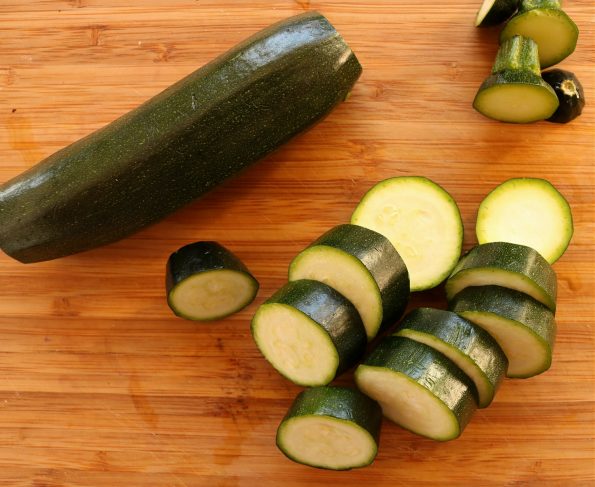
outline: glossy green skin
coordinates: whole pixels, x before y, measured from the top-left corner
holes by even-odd
[[[489,27],[501,24],[511,17],[516,11],[519,4],[519,0],[495,0],[491,8],[482,19],[476,18],[476,27]]]
[[[454,286],[459,280],[476,273],[486,276],[493,271],[502,271],[529,281],[536,287],[536,291],[539,295],[539,300],[537,296],[533,296],[547,306],[554,313],[556,309],[557,287],[557,278],[554,269],[538,252],[529,247],[517,244],[505,242],[493,242],[476,246],[465,255],[453,271],[445,286],[446,295],[449,302],[454,296]]]
[[[370,229],[350,224],[343,224],[333,228],[321,236],[308,247],[325,246],[341,250],[357,258],[368,270],[376,283],[380,292],[383,310],[383,326],[385,327],[395,323],[402,315],[407,305],[410,293],[409,275],[405,264],[395,248],[386,237]],[[295,259],[290,265],[294,266]]]
[[[550,367],[554,343],[557,329],[553,313],[547,307],[531,297],[523,293],[498,286],[484,286],[480,287],[469,287],[458,293],[449,304],[449,309],[464,316],[468,311],[496,315],[508,319],[528,329],[545,347],[548,351],[548,359],[543,369],[532,375],[543,372]]]
[[[0,186],[0,248],[20,262],[35,262],[57,258],[119,240],[155,222],[212,189],[321,119],[346,98],[361,72],[361,67],[353,53],[329,22],[315,11],[287,19],[261,31],[107,126],[61,150],[14,179]]]
[[[352,303],[334,289],[318,281],[303,279],[289,282],[262,304],[278,303],[290,306],[301,312],[322,327],[328,334],[337,351],[339,358],[339,362],[336,373],[338,375],[355,365],[364,354],[367,344],[366,330],[358,312]]]
[[[544,69],[558,63],[570,55],[575,50],[579,34],[578,28],[569,16],[561,9],[561,3],[557,0],[522,0],[518,11],[516,15],[510,19],[500,34],[500,43],[503,43],[514,36],[519,35],[523,35],[523,25],[533,22],[541,16],[557,17],[560,22],[564,22],[572,34],[566,47],[558,58],[553,59],[546,63],[544,59],[540,57],[541,63],[541,68]]]
[[[166,265],[166,290],[169,306],[176,315],[187,318],[177,310],[170,298],[171,293],[175,287],[189,277],[199,273],[220,270],[229,270],[245,274],[253,283],[253,294],[251,300],[242,304],[236,311],[248,305],[255,297],[260,285],[242,261],[228,249],[216,242],[210,241],[202,241],[186,245],[170,255]],[[212,319],[222,318],[222,316],[217,316]]]
[[[355,389],[335,386],[321,386],[307,389],[298,394],[287,413],[283,419],[277,432],[276,441],[277,446],[286,456],[294,461],[299,462],[299,460],[291,456],[285,448],[281,433],[281,427],[286,420],[301,416],[326,416],[352,422],[368,432],[378,446],[382,419],[382,409],[377,402]],[[375,457],[375,453],[370,459],[370,464]]]
[[[580,82],[574,73],[560,69],[552,69],[542,73],[542,77],[554,90],[559,100],[559,106],[555,113],[547,120],[556,123],[567,123],[578,117],[582,112],[585,105],[585,97],[583,88]]]
[[[508,366],[508,361],[504,353],[496,341],[484,330],[453,312],[429,308],[418,308],[406,315],[399,325],[396,335],[405,336],[415,340],[415,336],[419,334],[429,335],[436,338],[457,352],[466,356],[478,367],[490,383],[492,390],[491,396],[486,398],[479,398],[479,407],[487,407],[491,402],[506,373]]]
[[[453,413],[459,423],[459,435],[463,430],[470,420],[477,407],[477,393],[474,383],[448,358],[424,344],[399,336],[390,336],[385,338],[361,365],[367,366],[385,368],[405,375],[428,390],[448,407]]]

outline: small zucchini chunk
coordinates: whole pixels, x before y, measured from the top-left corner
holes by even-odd
[[[561,257],[570,243],[573,233],[573,220],[570,205],[564,197],[549,181],[537,178],[513,178],[502,183],[489,193],[479,206],[476,222],[476,236],[480,244],[492,242],[508,242],[526,246],[535,249],[551,264]]]
[[[280,374],[296,384],[304,386],[318,386],[328,384],[338,375],[356,364],[365,351],[367,343],[366,331],[357,309],[341,294],[326,284],[317,281],[304,279],[288,283],[260,306],[254,316],[251,325],[251,332],[257,346],[263,355]]]
[[[583,88],[577,77],[572,72],[560,69],[552,69],[542,73],[542,78],[554,89],[559,101],[559,106],[555,113],[546,120],[556,123],[567,123],[575,119],[581,114],[585,104],[585,97]]]
[[[166,267],[166,288],[168,305],[176,315],[190,320],[205,321],[221,319],[242,309],[253,301],[260,285],[241,260],[228,249],[216,242],[202,241],[186,245],[170,255]]]
[[[468,287],[456,295],[450,305],[451,310],[486,330],[498,343],[508,358],[509,364],[506,377],[517,378],[528,378],[544,372],[550,368],[556,332],[556,325],[553,313],[545,306],[524,293],[497,286]]]
[[[397,251],[386,237],[370,229],[354,225],[346,224],[335,227],[323,235],[295,257],[289,268],[289,280],[311,279],[323,282],[337,290],[353,303],[362,318],[369,340],[375,337],[383,323],[387,325],[393,324],[400,318],[406,307],[409,295],[409,281],[407,268]]]
[[[463,238],[463,227],[460,212],[453,198],[440,186],[427,178],[418,176],[404,176],[387,179],[376,184],[365,194],[352,215],[351,223],[371,229],[385,236],[393,245],[403,259],[408,270],[411,291],[420,291],[438,286],[450,273],[460,258]]]
[[[508,365],[508,361],[504,353],[498,344],[487,332],[453,312],[429,308],[418,308],[409,313],[399,325],[399,329],[395,335],[406,337],[429,346],[445,355],[473,380],[477,390],[480,408],[485,408],[491,403],[500,384],[505,376]]]
[[[484,0],[476,16],[475,23],[475,27],[489,27],[501,24],[510,18],[518,9],[519,0]]]
[[[567,57],[575,50],[579,34],[578,28],[572,20],[562,9],[558,0],[522,0],[518,12],[506,25],[500,34],[500,42],[503,43],[517,35],[532,39],[538,44],[539,60],[542,68],[546,68],[558,63]]]
[[[546,306],[555,314],[557,291],[557,278],[554,269],[537,251],[527,246],[506,242],[491,242],[476,246],[466,254],[455,268],[446,283],[445,288],[447,300],[452,300],[456,294],[467,287],[473,286],[496,285],[516,290],[529,295]]]
[[[479,112],[485,116],[499,121],[511,123],[529,123],[549,118],[558,108],[558,99],[553,89],[541,77],[536,43],[532,39],[516,36],[503,42],[500,47],[491,74],[480,87],[473,102],[473,107]]]
[[[313,467],[336,470],[344,470],[362,467],[371,464],[376,457],[382,419],[382,412],[378,403],[355,389],[333,386],[321,386],[307,389],[298,395],[277,430],[276,443],[281,452],[293,461]]]
[[[358,387],[363,393],[379,402],[386,417],[411,432],[436,440],[443,441],[455,439],[461,434],[477,407],[476,390],[473,383],[451,360],[427,345],[401,336],[389,336],[382,341],[372,353],[355,371],[355,380]]]

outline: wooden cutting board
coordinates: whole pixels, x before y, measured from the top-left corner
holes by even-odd
[[[340,485],[567,486],[595,485],[594,229],[595,93],[594,7],[591,0],[568,1],[566,9],[582,30],[577,50],[562,66],[577,73],[586,90],[587,107],[582,117],[567,125],[540,123],[518,126],[492,122],[473,111],[470,104],[496,53],[498,29],[480,30],[472,27],[479,0],[412,1],[64,0],[2,0],[0,7],[0,182],[6,181],[53,152],[116,118],[266,25],[305,10],[316,9],[327,15],[359,56],[365,70],[350,98],[322,123],[214,192],[135,236],[101,249],[46,263],[24,265],[0,255],[0,486],[239,486]],[[260,356],[249,334],[249,321],[258,304],[284,283],[290,258],[325,230],[348,219],[359,198],[376,181],[397,175],[424,175],[444,186],[458,202],[464,218],[466,249],[474,243],[474,218],[479,201],[498,183],[515,176],[547,177],[567,197],[574,211],[575,235],[569,250],[555,266],[559,280],[558,337],[551,371],[529,380],[506,380],[491,407],[478,412],[460,439],[443,444],[420,438],[385,421],[378,456],[372,467],[350,472],[328,472],[300,466],[287,460],[275,447],[275,429],[299,389],[279,376]],[[235,250],[262,283],[255,303],[225,321],[202,325],[173,317],[164,300],[164,266],[169,253],[188,242],[215,239]],[[443,288],[412,296],[411,306],[445,306]],[[337,383],[352,384],[350,373]]]

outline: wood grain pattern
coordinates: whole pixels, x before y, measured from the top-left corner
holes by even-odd
[[[587,92],[587,107],[582,117],[565,126],[544,123],[522,126],[499,124],[480,117],[470,106],[476,88],[489,71],[496,49],[497,29],[481,31],[472,27],[479,0],[447,0],[429,5],[415,1],[362,1],[104,0],[2,0],[0,8],[0,179],[4,182],[56,150],[111,121],[263,26],[304,10],[315,9],[326,14],[352,46],[365,70],[351,97],[324,122],[219,189],[133,237],[101,249],[55,261],[25,266],[0,255],[0,486],[200,486],[357,485],[582,486],[595,484],[595,259],[594,244],[595,78],[594,9],[591,0],[569,1],[565,8],[582,29],[578,49],[562,66],[577,73]],[[479,202],[498,182],[517,176],[548,177],[568,198],[574,211],[576,233],[568,251],[555,266],[559,279],[558,336],[552,370],[534,379],[505,382],[491,407],[477,413],[461,439],[443,444],[419,438],[385,421],[379,455],[372,468],[340,473],[320,471],[289,463],[275,448],[274,431],[298,389],[275,373],[260,356],[250,337],[248,323],[256,307],[286,280],[287,264],[295,253],[331,226],[347,221],[356,202],[379,179],[402,174],[422,174],[442,184],[459,202],[464,217],[466,248],[474,244],[474,217]],[[198,239],[216,239],[235,250],[261,281],[259,296],[249,308],[224,321],[205,325],[186,322],[171,315],[164,298],[164,264],[171,250]],[[412,298],[412,305],[444,306],[442,288]],[[338,383],[352,383],[349,373]]]

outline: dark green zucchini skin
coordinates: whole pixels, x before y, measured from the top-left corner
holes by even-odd
[[[461,433],[477,409],[477,391],[474,384],[469,377],[465,374],[448,358],[428,346],[405,337],[397,336],[389,336],[379,343],[368,358],[361,365],[386,368],[406,375],[428,390],[445,403],[458,419]]]
[[[504,353],[496,341],[484,330],[453,312],[430,308],[417,308],[406,315],[399,325],[396,335],[407,336],[408,330],[418,333],[430,335],[437,338],[448,345],[457,349],[464,355],[470,358],[484,373],[493,387],[494,394],[505,376],[508,366],[508,361]],[[487,407],[488,403],[483,405],[480,399],[479,403],[480,407]]]
[[[365,327],[357,310],[352,303],[341,294],[326,284],[313,280],[303,279],[289,282],[268,299],[264,304],[273,303],[285,304],[298,310],[320,325],[327,332],[337,351],[339,358],[339,363],[336,374],[337,376],[357,363],[364,354],[367,344],[367,337]]]
[[[408,303],[410,291],[409,275],[404,262],[398,252],[386,237],[370,229],[356,225],[344,224],[333,228],[314,241],[310,246],[323,245],[341,250],[359,259],[373,277],[380,291],[383,311],[383,319],[380,331],[384,328],[395,323],[402,315]]]
[[[558,108],[554,114],[547,120],[556,123],[567,123],[578,117],[582,112],[585,105],[585,99],[584,90],[579,80],[573,72],[560,69],[552,69],[542,73],[542,77],[554,90],[560,103]]]
[[[461,260],[455,268],[445,286],[447,299],[451,300],[454,296],[453,290],[455,280],[463,277],[465,273],[469,273],[496,268],[514,274],[526,277],[535,284],[543,291],[544,302],[554,313],[556,309],[557,287],[557,277],[553,268],[536,250],[523,245],[506,242],[492,242],[479,245],[471,249]]]
[[[518,0],[496,0],[487,14],[482,19],[476,18],[475,27],[490,27],[498,25],[504,22],[512,16],[517,11],[520,1]]]
[[[294,417],[315,415],[320,416],[328,416],[352,422],[367,430],[378,445],[382,418],[382,411],[380,406],[377,402],[355,389],[337,386],[320,386],[306,389],[298,394],[284,418],[282,422]]]
[[[176,285],[192,275],[203,272],[224,269],[244,273],[254,280],[258,288],[258,283],[247,267],[235,254],[225,247],[217,242],[211,241],[200,241],[183,246],[175,252],[171,254],[166,265],[166,290],[168,292]]]
[[[361,67],[353,53],[330,23],[317,12],[308,12],[288,19],[263,30],[105,127],[61,150],[0,187],[0,248],[13,258],[26,263],[54,259],[117,241],[157,221],[215,187],[318,121],[345,99],[361,72]]]

